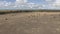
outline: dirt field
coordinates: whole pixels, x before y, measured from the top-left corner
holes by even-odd
[[[60,12],[28,12],[26,13],[16,13],[6,14],[0,15],[0,34],[60,34]]]

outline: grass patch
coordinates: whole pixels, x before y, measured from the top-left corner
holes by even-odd
[[[60,10],[0,10],[0,14],[4,14],[15,13],[27,12],[60,12]]]

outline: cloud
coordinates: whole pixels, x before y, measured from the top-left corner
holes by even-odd
[[[48,2],[46,6],[48,6],[44,9],[48,8],[46,9],[60,9],[60,0],[53,0],[55,1],[51,0],[46,0],[44,1]]]
[[[7,8],[7,9],[12,9],[13,8],[13,9],[59,9],[60,8],[60,0],[57,0],[55,2],[52,2],[52,0],[45,0],[46,2],[49,2],[46,6],[45,4],[35,4],[35,3],[32,3],[32,2],[28,3],[28,0],[16,0],[15,2],[0,1],[0,8],[5,8],[5,9]],[[52,3],[51,3],[52,2]]]
[[[42,9],[42,8],[46,6],[44,5],[39,4],[31,3],[33,2],[28,3],[28,0],[16,0],[16,2],[14,3],[16,3],[15,7],[21,6],[21,7],[25,7],[26,10],[26,8],[35,9]],[[18,6],[16,6],[16,5],[17,5]]]
[[[27,2],[27,0],[26,0],[16,0],[16,2],[14,3],[23,4]]]
[[[47,1],[53,1],[51,0],[44,0]]]
[[[16,0],[16,1],[12,3],[13,2],[1,1],[0,0],[1,5],[0,3],[0,8],[10,9],[14,8],[12,9],[42,9],[46,8],[46,5],[41,4],[43,5],[40,4],[36,4],[31,2],[29,3],[28,4],[28,0]]]
[[[0,8],[4,8],[11,9],[9,8],[20,9],[39,9],[43,8],[43,5],[32,3],[28,3],[28,0],[16,0],[14,3],[5,1],[0,1],[1,5],[0,3]]]
[[[60,9],[60,0],[55,0],[55,1],[52,5],[53,9]]]

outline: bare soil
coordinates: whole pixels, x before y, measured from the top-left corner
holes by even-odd
[[[0,15],[0,34],[60,34],[60,12],[28,12],[26,13],[16,13],[6,14]]]

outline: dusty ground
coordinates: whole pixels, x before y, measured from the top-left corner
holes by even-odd
[[[60,34],[60,12],[30,12],[28,13],[16,13],[6,14],[0,15],[0,34]]]

